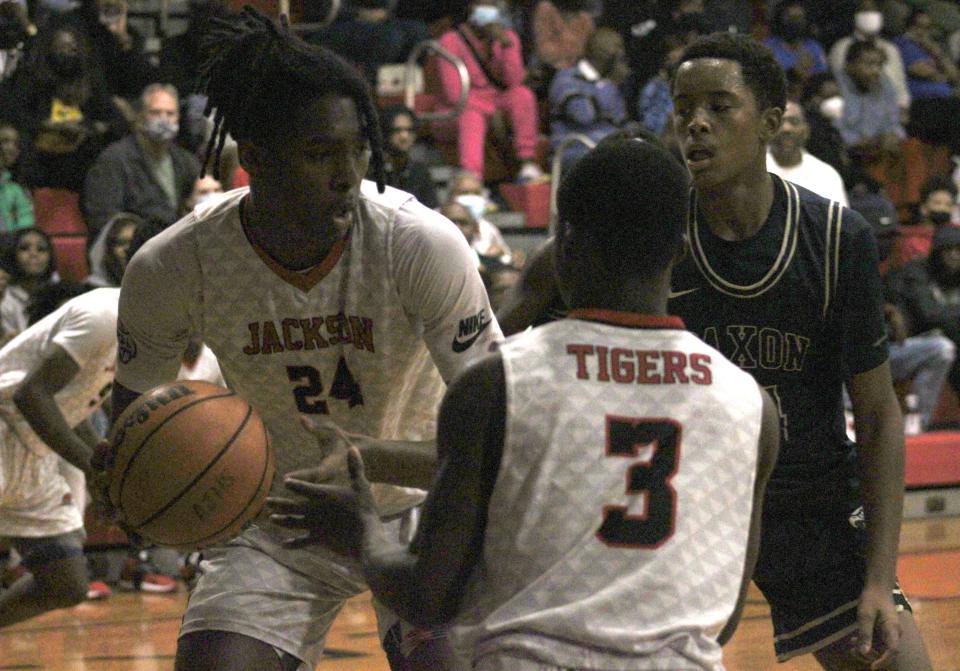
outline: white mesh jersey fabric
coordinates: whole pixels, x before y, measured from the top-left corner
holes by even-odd
[[[743,572],[756,469],[762,400],[754,380],[690,333],[678,328],[627,328],[569,318],[509,339],[501,346],[506,380],[507,417],[504,453],[490,504],[482,559],[472,576],[461,612],[451,633],[460,653],[478,659],[507,650],[557,666],[590,669],[721,669],[721,651],[715,639],[734,609]]]

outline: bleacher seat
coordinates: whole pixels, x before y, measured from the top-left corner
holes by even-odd
[[[52,236],[61,235],[86,235],[87,229],[79,204],[79,194],[70,190],[43,187],[33,190],[32,195],[37,227]]]
[[[525,226],[535,228],[546,228],[549,224],[549,217],[551,185],[548,181],[522,184],[510,183],[504,183],[499,186],[499,191],[512,210],[525,213]]]
[[[52,237],[58,271],[61,277],[66,280],[81,281],[89,275],[89,269],[86,252],[87,244],[87,239],[85,235],[58,235]]]

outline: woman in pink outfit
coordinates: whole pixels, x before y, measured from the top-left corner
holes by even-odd
[[[464,61],[470,78],[470,90],[466,106],[457,120],[460,166],[482,177],[484,173],[484,144],[488,121],[497,110],[505,110],[510,118],[516,152],[523,164],[518,176],[522,181],[540,178],[542,173],[534,160],[538,128],[536,101],[533,92],[523,84],[525,73],[519,38],[516,33],[505,26],[506,17],[500,5],[492,0],[474,0],[470,3],[468,20],[441,36],[439,42],[447,50]],[[460,96],[460,81],[455,67],[442,59],[438,66],[444,100],[451,107]]]

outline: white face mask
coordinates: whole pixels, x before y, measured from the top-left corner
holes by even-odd
[[[854,18],[855,29],[867,36],[875,36],[879,34],[883,26],[883,14],[879,11],[864,11],[855,13]]]
[[[470,18],[470,22],[479,27],[483,27],[500,21],[500,9],[495,5],[478,5],[474,8]]]
[[[478,221],[483,217],[486,211],[487,204],[487,200],[484,196],[477,194],[464,194],[456,197],[455,202],[469,211],[474,219]]]
[[[820,104],[820,111],[827,119],[836,120],[842,118],[844,107],[844,99],[840,96],[834,96],[824,99]]]

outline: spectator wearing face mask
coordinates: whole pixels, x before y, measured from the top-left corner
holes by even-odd
[[[900,227],[900,234],[895,243],[892,262],[895,267],[899,267],[919,258],[925,258],[929,255],[933,238],[937,231],[944,227],[951,226],[958,192],[952,180],[946,177],[933,176],[922,185],[914,223]]]
[[[834,76],[839,78],[845,69],[847,53],[851,45],[857,42],[873,41],[883,53],[885,58],[882,69],[883,74],[892,86],[896,94],[898,107],[905,111],[909,109],[911,98],[907,85],[906,76],[900,51],[895,44],[883,38],[881,34],[884,24],[884,17],[877,0],[859,0],[854,16],[854,29],[852,34],[842,37],[835,42],[829,53],[829,63]]]
[[[468,237],[472,248],[478,254],[483,257],[496,258],[500,264],[505,266],[514,265],[513,254],[499,229],[487,217],[488,213],[496,210],[496,206],[490,200],[481,180],[469,172],[463,172],[454,179],[449,189],[448,200],[456,203],[468,210],[477,226],[476,234]]]
[[[555,153],[565,139],[574,134],[582,134],[596,143],[623,125],[627,119],[626,104],[620,89],[629,73],[622,37],[612,29],[602,28],[596,30],[587,42],[585,56],[576,65],[559,71],[551,83],[549,95],[551,144]],[[564,170],[588,151],[588,146],[577,142],[564,150],[562,164]]]
[[[501,4],[493,0],[470,0],[467,20],[441,36],[439,44],[465,63],[470,81],[470,89],[465,107],[457,119],[459,159],[460,167],[482,177],[484,173],[484,149],[489,120],[500,110],[509,116],[516,155],[521,162],[518,178],[523,181],[539,180],[543,174],[536,161],[536,148],[538,124],[535,94],[524,84],[525,72],[519,35],[507,26],[507,17]],[[455,66],[442,59],[438,65],[444,103],[452,106],[460,97],[460,78]]]
[[[106,148],[91,168],[85,181],[82,201],[92,241],[110,218],[119,212],[129,212],[164,226],[174,223],[186,210],[186,205],[200,171],[200,163],[191,153],[174,144],[178,131],[179,109],[176,89],[166,84],[151,84],[143,92],[134,133]]]

